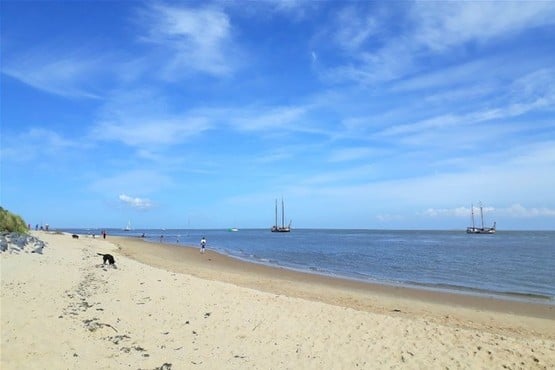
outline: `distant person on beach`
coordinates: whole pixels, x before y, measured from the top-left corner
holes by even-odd
[[[106,239],[106,236],[107,234],[105,230],[103,230],[102,233],[103,239]]]
[[[202,254],[204,254],[205,253],[206,241],[205,237],[203,236],[200,242],[200,247],[201,245],[200,252]]]

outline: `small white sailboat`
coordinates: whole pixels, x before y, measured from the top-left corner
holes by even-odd
[[[122,230],[124,231],[131,231],[131,225],[129,220],[127,226]]]

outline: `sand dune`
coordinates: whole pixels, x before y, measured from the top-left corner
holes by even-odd
[[[96,239],[85,237],[76,240],[67,235],[38,232],[37,236],[48,243],[43,254],[1,254],[1,369],[258,369],[445,368],[477,368],[546,369],[555,367],[555,314],[552,306],[537,305],[445,295],[387,287],[361,285],[236,262],[210,251],[201,257],[196,249],[189,250],[120,238]],[[116,257],[117,269],[105,266],[97,252],[111,253]]]

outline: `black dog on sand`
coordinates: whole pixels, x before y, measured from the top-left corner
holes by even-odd
[[[103,264],[109,263],[107,264],[111,265],[115,265],[115,261],[114,257],[110,254],[106,254],[98,253],[96,254],[103,256]]]

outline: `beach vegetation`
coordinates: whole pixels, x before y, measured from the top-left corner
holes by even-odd
[[[29,230],[27,225],[23,219],[18,215],[12,213],[0,206],[0,231],[3,232],[8,231],[6,232],[28,233]]]

